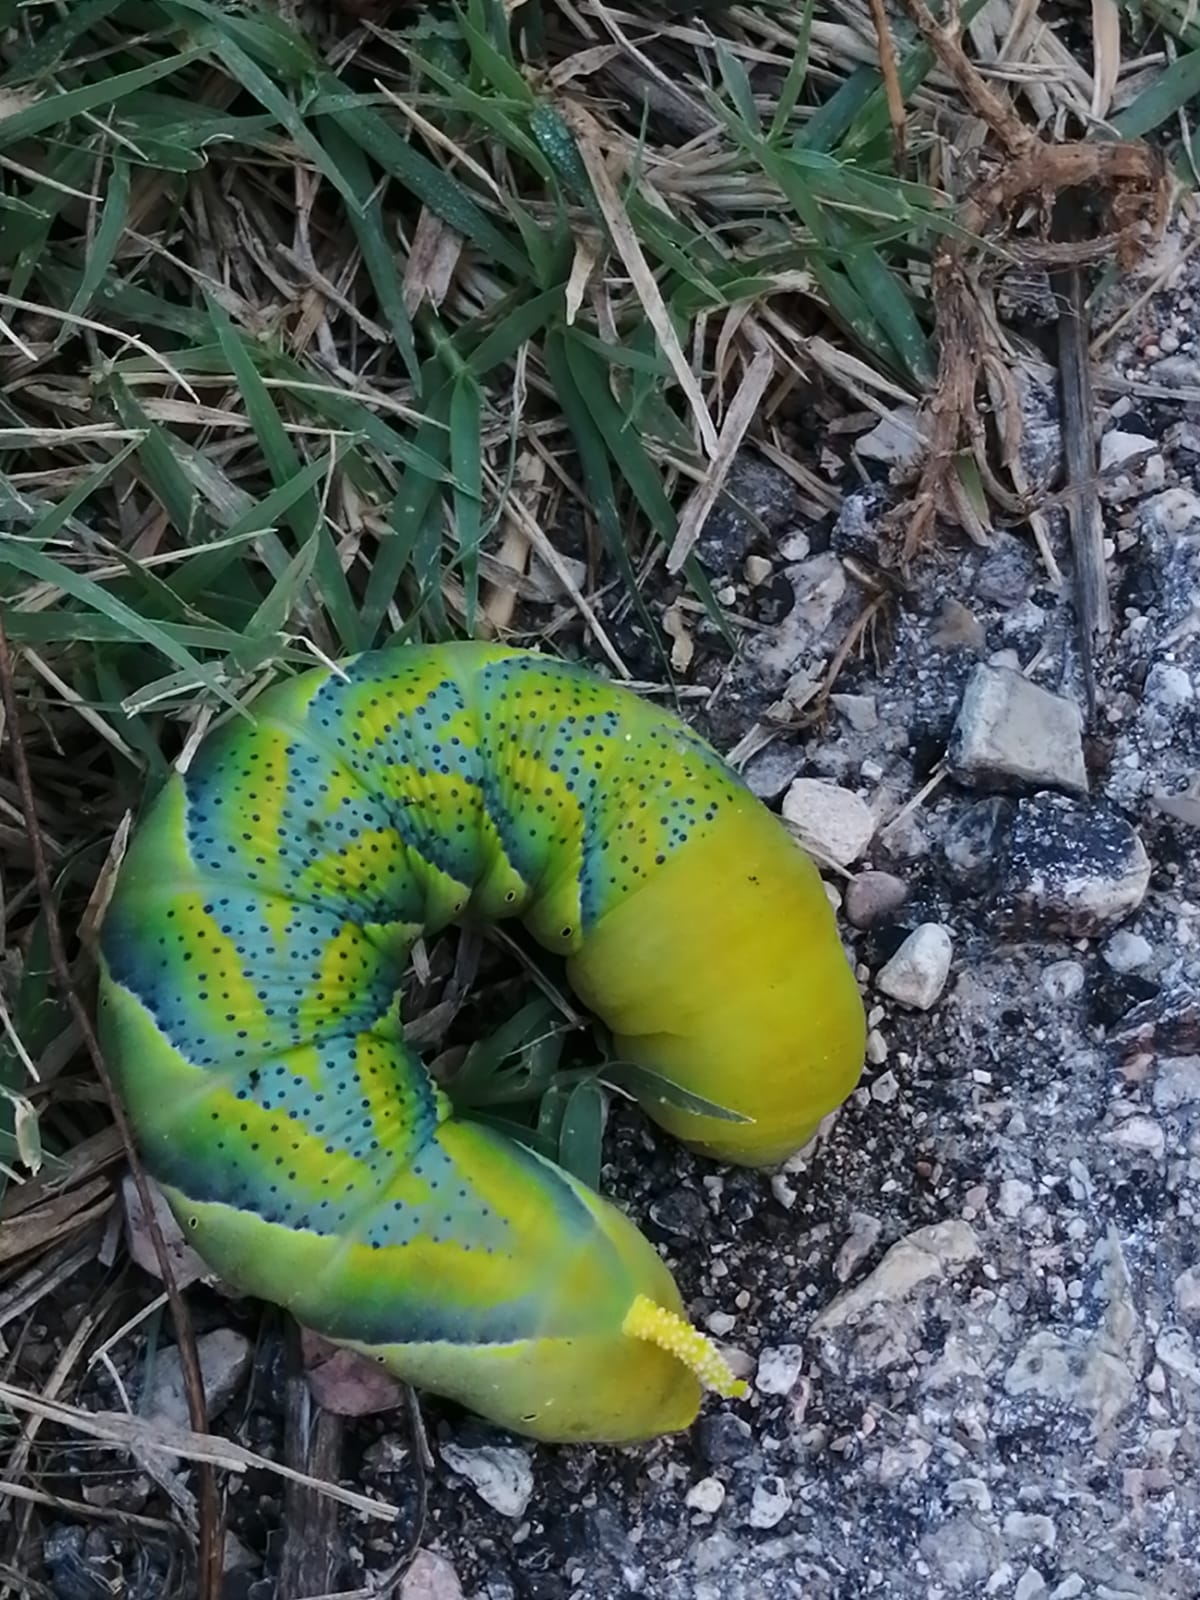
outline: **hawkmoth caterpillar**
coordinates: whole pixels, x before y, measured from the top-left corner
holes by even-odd
[[[547,1439],[632,1440],[688,1426],[698,1410],[701,1383],[729,1391],[732,1379],[715,1350],[686,1321],[676,1284],[654,1249],[617,1208],[524,1145],[458,1115],[404,1039],[396,1000],[414,939],[456,920],[519,917],[541,945],[564,956],[572,988],[612,1032],[617,1053],[733,1118],[652,1096],[644,1109],[680,1139],[725,1161],[770,1165],[798,1148],[857,1082],[864,1048],[863,1008],[818,873],[778,821],[683,722],[582,669],[536,654],[476,643],[384,649],[280,682],[207,738],[151,802],[123,861],[101,933],[100,1019],[106,1051],[146,1162],[201,1256],[229,1283],[290,1309],[306,1326],[382,1360],[399,1375],[516,1430]]]

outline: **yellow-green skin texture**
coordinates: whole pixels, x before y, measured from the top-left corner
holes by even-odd
[[[458,1116],[404,1040],[397,1001],[412,941],[451,922],[519,917],[546,948],[564,955],[574,989],[614,1034],[618,1054],[741,1116],[733,1122],[648,1102],[645,1111],[685,1141],[726,1161],[769,1165],[797,1149],[858,1081],[865,1038],[861,1003],[818,874],[781,825],[693,733],[674,717],[580,669],[535,654],[467,643],[377,651],[279,684],[210,738],[157,796],[135,833],[104,922],[100,1017],[106,1050],[146,1161],[202,1257],[229,1283],[284,1307],[325,1336],[374,1354],[399,1375],[520,1432],[552,1440],[629,1441],[689,1426],[700,1394],[688,1364],[623,1327],[636,1296],[682,1315],[678,1289],[654,1250],[619,1210],[528,1148]]]

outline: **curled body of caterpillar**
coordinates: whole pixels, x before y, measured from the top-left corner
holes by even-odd
[[[202,744],[185,775],[171,778],[134,834],[102,931],[101,1019],[108,1054],[147,1162],[203,1258],[231,1284],[284,1306],[321,1334],[375,1355],[401,1376],[517,1430],[548,1439],[630,1440],[688,1426],[699,1406],[699,1380],[728,1390],[732,1381],[715,1351],[686,1323],[676,1285],[654,1250],[623,1214],[550,1162],[488,1127],[459,1118],[404,1041],[396,1001],[413,939],[455,920],[519,916],[542,945],[565,956],[570,983],[613,1033],[619,1055],[742,1117],[736,1122],[656,1101],[645,1110],[686,1142],[730,1161],[767,1165],[794,1151],[858,1080],[864,1044],[862,1006],[818,874],[781,825],[680,721],[584,671],[530,653],[470,644],[383,650],[279,684]]]

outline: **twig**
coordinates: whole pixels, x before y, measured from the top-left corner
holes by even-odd
[[[906,151],[906,112],[902,87],[900,83],[896,53],[883,0],[869,0],[871,14],[876,33],[879,63],[893,135],[893,155],[895,171],[899,174],[903,173]]]
[[[310,1486],[292,1479],[287,1485],[284,1498],[285,1537],[278,1582],[278,1600],[302,1600],[308,1596],[324,1594],[333,1588],[339,1566],[337,1503],[314,1492]],[[299,1329],[291,1321],[287,1335],[288,1357],[284,1426],[284,1455],[288,1465],[320,1480],[335,1482],[340,1476],[344,1423],[342,1418],[315,1403],[303,1365]]]
[[[1062,309],[1058,322],[1058,343],[1067,510],[1072,547],[1075,606],[1089,715],[1096,711],[1095,655],[1098,641],[1111,630],[1111,614],[1103,552],[1103,526],[1096,479],[1096,452],[1093,420],[1095,412],[1091,378],[1087,308],[1081,268],[1073,267],[1055,287]]]
[[[0,690],[30,851],[55,975],[108,1100],[149,1225],[164,1284],[169,1297],[178,1340],[190,1420],[195,1434],[207,1432],[206,1406],[200,1368],[189,1312],[176,1284],[169,1255],[154,1215],[150,1192],[124,1108],[116,1092],[89,1015],[72,981],[39,827],[27,755],[21,730],[8,637],[0,614]],[[199,1513],[198,1588],[202,1600],[221,1600],[223,1544],[215,1476],[211,1465],[201,1464],[199,1472]]]

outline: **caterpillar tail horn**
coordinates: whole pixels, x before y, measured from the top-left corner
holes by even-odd
[[[736,1377],[713,1343],[683,1318],[639,1294],[633,1302],[622,1324],[622,1332],[628,1337],[646,1341],[669,1353],[689,1369],[703,1387],[725,1398],[743,1398],[747,1392],[747,1384]]]

